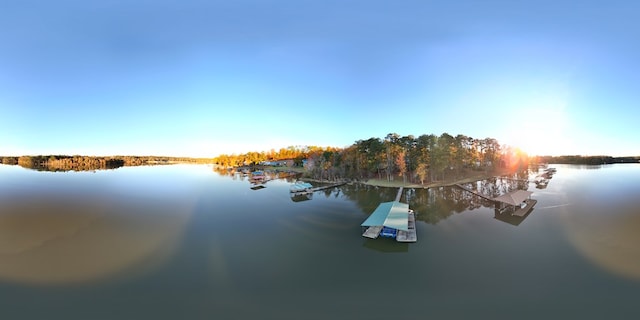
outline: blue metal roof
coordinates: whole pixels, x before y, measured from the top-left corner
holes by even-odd
[[[404,231],[408,231],[408,226],[409,204],[403,203],[396,201],[391,202],[385,202],[380,204],[374,211],[360,226],[382,226]]]

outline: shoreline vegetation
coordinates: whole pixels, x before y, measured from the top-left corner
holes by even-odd
[[[251,170],[258,167],[273,165],[284,170],[298,168],[303,170],[302,179],[321,182],[360,182],[380,186],[406,186],[429,187],[455,184],[518,173],[517,177],[527,179],[526,172],[530,167],[535,168],[540,164],[568,163],[572,164],[599,165],[611,163],[638,163],[640,157],[580,156],[530,156],[516,147],[501,144],[494,138],[479,139],[460,134],[454,136],[445,132],[438,136],[431,134],[401,136],[395,133],[390,133],[383,138],[372,137],[366,140],[359,140],[350,146],[343,148],[308,146],[283,148],[266,152],[251,152],[243,154],[220,155],[214,159],[214,164],[222,170]]]
[[[49,155],[37,155],[39,156],[0,157],[0,163],[7,165],[18,165],[25,168],[41,171],[87,171],[116,169],[125,166],[165,165],[179,163],[212,163],[212,159],[180,157],[146,156],[87,156]]]
[[[503,177],[515,174],[515,170],[511,170],[506,168],[494,170],[478,171],[468,171],[455,178],[440,181],[436,181],[422,184],[418,183],[411,183],[403,181],[402,177],[395,177],[391,180],[374,178],[363,180],[337,179],[333,180],[323,180],[311,178],[305,175],[304,169],[295,169],[270,166],[257,166],[252,169],[270,172],[287,172],[299,176],[298,180],[310,182],[314,182],[323,184],[346,183],[359,183],[371,186],[397,188],[401,187],[408,188],[429,188],[450,186],[498,177]]]
[[[502,145],[494,138],[477,139],[461,134],[454,136],[444,132],[439,136],[431,134],[401,136],[396,133],[389,133],[383,138],[374,137],[364,140],[359,140],[350,146],[343,148],[309,146],[284,148],[267,152],[254,152],[238,155],[221,155],[214,159],[216,165],[224,170],[234,170],[239,167],[245,172],[260,165],[273,165],[288,168],[304,168],[301,178],[308,180],[346,182],[362,182],[378,185],[401,185],[432,186],[440,184],[449,184],[453,181],[462,181],[471,177],[482,177],[492,172],[508,170],[514,172],[528,168],[530,160],[525,153],[516,148]]]
[[[0,156],[0,163],[43,171],[86,171],[116,169],[125,166],[163,165],[181,163],[213,164],[216,170],[251,170],[255,168],[273,166],[274,170],[296,172],[303,178],[311,181],[336,182],[361,182],[378,186],[432,187],[473,181],[525,171],[530,167],[536,167],[540,164],[564,164],[597,165],[619,163],[640,163],[640,156],[621,157],[568,155],[564,156],[530,156],[516,147],[502,145],[494,138],[479,139],[460,134],[453,136],[445,132],[438,136],[431,134],[401,136],[396,133],[390,133],[382,139],[373,137],[366,140],[359,140],[344,148],[308,146],[292,146],[266,152],[249,152],[244,154],[220,155],[214,158],[169,157],[165,156],[104,156],[56,155]]]
[[[564,155],[562,156],[537,156],[538,163],[561,164],[593,165],[613,164],[620,163],[640,163],[640,156],[636,156],[616,157],[600,155],[598,156],[565,155]]]

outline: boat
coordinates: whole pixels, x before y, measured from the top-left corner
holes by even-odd
[[[549,179],[558,171],[554,168],[546,168],[542,174],[542,176],[543,176]]]
[[[253,181],[262,181],[266,180],[266,176],[264,172],[265,171],[252,171],[250,175],[250,179]]]
[[[290,186],[290,192],[293,193],[306,193],[311,192],[311,191],[313,187],[310,183],[302,181],[296,181],[295,183]]]
[[[534,181],[536,185],[540,187],[547,186],[549,182],[549,179],[542,175],[539,175],[535,177]]]

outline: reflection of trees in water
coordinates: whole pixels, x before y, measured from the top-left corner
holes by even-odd
[[[441,188],[419,189],[409,189],[406,194],[409,199],[409,204],[412,209],[417,212],[417,219],[433,224],[450,216],[454,213],[458,213],[483,207],[490,208],[494,208],[496,204],[492,201],[456,187],[439,187]],[[461,184],[462,186],[472,190],[489,198],[494,198],[503,194],[516,190],[527,190],[529,185],[527,180],[528,174],[526,170],[507,177],[497,177],[470,183]]]
[[[290,183],[292,183],[296,181],[300,175],[299,173],[285,171],[273,170],[265,170],[263,172],[267,180],[271,180],[280,179]],[[232,178],[232,180],[241,181],[250,181],[251,173],[243,173],[242,171],[234,169],[228,169],[214,166],[212,170],[221,176]]]
[[[409,206],[417,213],[416,219],[432,224],[436,223],[447,218],[453,214],[475,209],[482,207],[493,207],[493,202],[482,198],[456,187],[438,187],[440,188],[420,189],[413,189],[407,190],[407,195],[411,195],[409,198]]]
[[[326,198],[332,197],[337,198],[342,194],[342,189],[338,188],[327,188],[329,189],[325,189],[318,191],[324,194]]]
[[[3,164],[18,165],[28,169],[33,169],[39,171],[88,171],[112,169],[116,169],[125,166],[160,165],[178,163],[208,163],[206,159],[183,158],[177,157],[139,156],[89,156],[47,155],[35,155],[37,156],[3,157],[0,159]]]
[[[467,192],[455,187],[439,187],[441,188],[421,189],[404,189],[402,201],[407,201],[412,209],[417,213],[417,219],[432,224],[446,218],[455,212],[461,212],[468,209],[478,197],[472,196]],[[349,199],[355,202],[362,211],[368,215],[374,211],[380,203],[394,200],[398,192],[398,188],[378,187],[359,184],[341,186],[340,188],[344,195]]]
[[[463,184],[462,185],[490,198],[494,198],[503,194],[516,190],[520,189],[525,190],[528,188],[528,182],[525,180],[517,180],[513,178],[501,178],[493,178],[485,180],[479,181],[473,183]]]
[[[341,186],[337,188],[332,188],[338,190],[335,192],[341,192],[347,199],[354,201],[359,208],[367,215],[374,211],[380,203],[394,200],[398,190],[397,188],[379,187],[356,183],[349,185],[349,184]]]
[[[457,187],[441,187],[425,189],[416,189],[410,188],[404,189],[402,201],[408,202],[410,206],[417,214],[416,219],[433,224],[445,219],[454,214],[483,207],[494,209],[495,205],[493,201],[480,197]],[[355,201],[359,208],[368,215],[381,203],[394,200],[399,188],[374,187],[360,184],[354,184],[339,187],[343,194],[349,199]],[[526,190],[528,186],[527,178],[528,174],[526,170],[508,177],[500,178],[494,178],[468,183],[462,185],[479,193],[491,198],[519,189]]]
[[[48,158],[42,157],[34,157],[24,156],[19,158],[18,164],[25,168],[40,171],[62,172],[69,171],[88,171],[114,169],[120,168],[125,165],[125,161],[121,159],[117,159],[105,157],[68,157],[59,159],[55,157]]]
[[[416,219],[433,224],[445,219],[454,214],[483,207],[493,209],[496,204],[492,201],[478,196],[454,186],[423,189],[405,188],[401,200],[408,203],[410,207],[417,213]],[[372,186],[358,183],[354,183],[326,189],[316,192],[316,194],[322,194],[327,198],[331,197],[338,198],[342,196],[354,202],[366,216],[370,214],[383,202],[394,201],[399,188]],[[528,180],[529,172],[524,170],[507,177],[499,177],[467,183],[461,185],[487,197],[493,198],[518,189],[527,190],[529,186]],[[228,176],[234,179],[249,180],[249,176],[232,170],[213,170],[224,176]],[[285,180],[292,183],[297,179],[294,177],[286,177]]]

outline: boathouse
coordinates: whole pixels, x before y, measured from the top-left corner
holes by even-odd
[[[396,201],[381,203],[374,211],[361,225],[364,230],[363,236],[369,238],[374,239],[380,236],[394,238],[398,241],[403,242],[414,242],[417,240],[415,226],[415,217],[408,204]]]
[[[524,190],[515,190],[517,191],[510,192],[500,196],[493,199],[501,205],[497,205],[496,210],[500,213],[508,212],[512,215],[523,216],[528,213],[537,202],[538,201],[530,198],[533,192]]]

